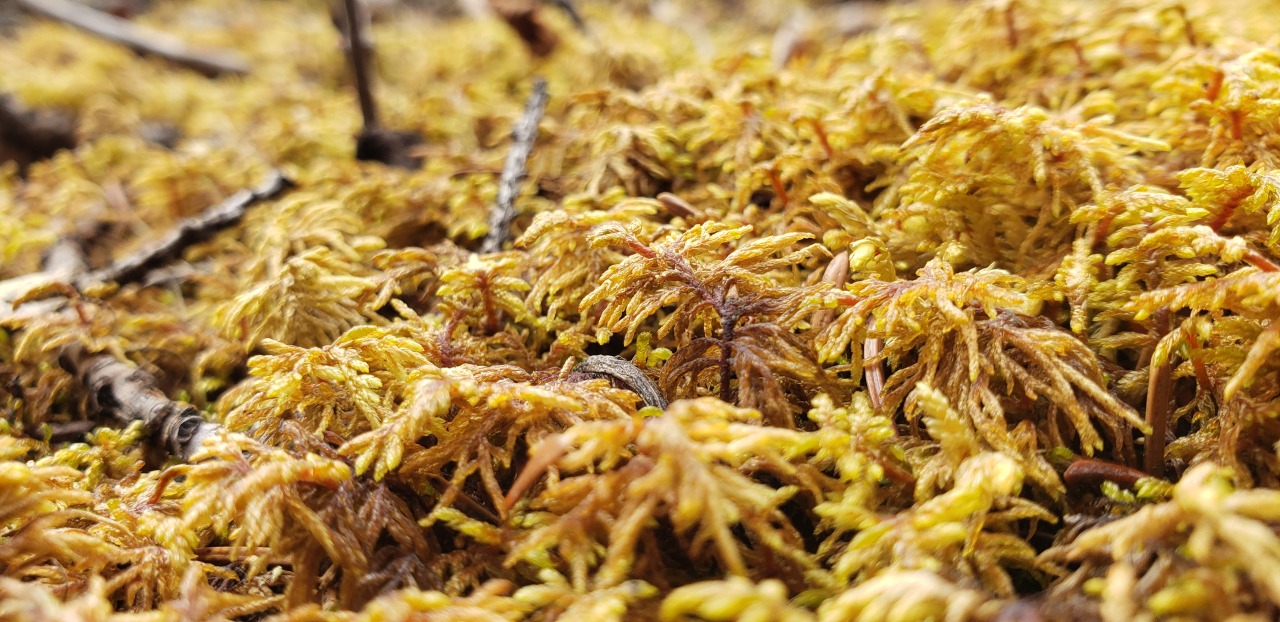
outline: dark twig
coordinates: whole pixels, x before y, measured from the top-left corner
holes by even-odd
[[[111,281],[121,284],[142,280],[163,264],[176,258],[190,245],[206,240],[219,231],[238,223],[248,207],[259,201],[273,198],[294,184],[277,171],[273,171],[258,188],[239,192],[201,214],[184,221],[157,242],[92,273],[87,273],[86,253],[100,233],[92,230],[65,235],[46,252],[42,271],[0,281],[0,322],[17,321],[37,315],[56,312],[65,305],[65,296],[95,284]],[[49,298],[54,293],[62,295]]]
[[[573,373],[604,375],[621,384],[641,397],[647,406],[653,406],[665,410],[669,404],[666,399],[649,377],[629,362],[619,357],[604,355],[591,355],[571,369]]]
[[[248,73],[248,65],[237,53],[224,50],[194,50],[178,39],[163,33],[141,27],[119,18],[67,0],[16,0],[19,5],[32,12],[70,25],[129,48],[139,54],[155,56],[191,69],[210,77],[226,74],[241,75]]]
[[[116,360],[112,355],[103,353],[89,354],[77,345],[64,348],[59,358],[61,365],[76,377],[86,391],[89,416],[110,415],[126,421],[140,420],[149,428],[161,446],[170,454],[186,461],[198,450],[204,440],[221,427],[217,424],[206,421],[199,411],[189,404],[171,400],[157,388],[154,376],[138,368]]]
[[[524,111],[513,130],[513,144],[505,160],[499,183],[496,204],[490,215],[489,230],[481,246],[481,251],[487,253],[498,252],[509,237],[511,223],[515,216],[514,202],[521,183],[526,177],[526,164],[538,135],[538,125],[542,117],[548,98],[546,81],[540,77],[534,81],[533,90],[526,103]]]
[[[359,0],[343,0],[345,19],[337,20],[345,38],[361,112],[363,127],[356,139],[355,158],[361,161],[374,161],[411,170],[420,167],[423,158],[415,152],[422,143],[422,137],[415,133],[391,130],[381,126],[374,91],[372,68],[373,47],[366,30],[367,20]]]
[[[106,282],[126,283],[140,280],[151,270],[178,257],[183,250],[194,244],[207,240],[219,231],[235,225],[242,219],[248,207],[258,202],[271,199],[292,187],[293,183],[277,171],[272,171],[260,186],[251,190],[241,190],[217,205],[194,217],[185,220],[155,243],[107,266],[75,280],[75,284],[80,288],[93,283]]]

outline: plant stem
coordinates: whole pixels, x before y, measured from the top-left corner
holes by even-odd
[[[1167,359],[1157,364],[1154,359],[1150,367],[1145,414],[1145,419],[1152,432],[1147,436],[1144,452],[1144,468],[1147,473],[1155,477],[1164,477],[1164,458],[1170,401],[1172,390],[1172,364]],[[1153,315],[1157,340],[1168,333],[1170,313],[1166,307]]]
[[[364,18],[359,5],[359,0],[344,0],[346,15],[347,37],[350,48],[350,55],[363,123],[365,132],[375,129],[379,124],[369,71],[368,44],[363,28]]]

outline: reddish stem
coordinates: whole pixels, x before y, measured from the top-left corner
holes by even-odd
[[[1164,459],[1172,386],[1172,361],[1166,360],[1150,369],[1145,414],[1145,419],[1152,432],[1147,436],[1144,454],[1144,469],[1153,476],[1162,478],[1164,471]],[[1170,312],[1166,307],[1154,314],[1155,334],[1157,341],[1168,332]]]
[[[1229,117],[1231,122],[1232,134],[1232,138],[1235,140],[1241,140],[1243,136],[1243,113],[1239,110],[1233,110],[1229,112]]]
[[[780,201],[784,207],[788,202],[788,197],[783,183],[775,167],[769,171],[768,175],[775,194]]]
[[[1184,330],[1184,334],[1191,352],[1191,358],[1197,381],[1201,390],[1213,395],[1214,390],[1212,382],[1203,359],[1203,355],[1201,351],[1201,346],[1194,332],[1190,330]]]
[[[1254,267],[1264,272],[1280,272],[1280,264],[1276,263],[1269,258],[1256,251],[1250,250],[1244,257],[1245,261]]]
[[[834,152],[829,142],[827,134],[823,125],[820,121],[815,119],[809,121],[818,139],[820,144],[824,151],[828,159],[833,158]]]
[[[1221,70],[1215,71],[1206,90],[1205,99],[1211,102],[1216,100],[1220,94],[1224,82],[1225,74]]]
[[[1209,224],[1215,233],[1220,232],[1221,229],[1229,220],[1241,203],[1253,193],[1253,188],[1247,187],[1235,191],[1223,204],[1217,215]]]
[[[867,338],[863,344],[863,363],[869,399],[875,409],[879,409],[883,402],[884,372],[883,363],[879,361],[872,361],[879,355],[883,348],[883,340],[879,338]]]

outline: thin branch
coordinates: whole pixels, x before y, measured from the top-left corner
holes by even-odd
[[[18,4],[29,11],[75,27],[113,42],[126,46],[138,54],[155,56],[196,71],[210,77],[227,74],[232,75],[243,75],[248,73],[248,64],[239,54],[225,50],[195,50],[180,40],[167,34],[141,27],[127,21],[68,0],[16,0]]]
[[[519,192],[520,185],[527,175],[526,165],[538,135],[538,125],[543,115],[548,98],[547,83],[543,78],[537,78],[534,83],[533,90],[526,103],[524,111],[513,131],[513,144],[506,158],[500,179],[496,203],[489,220],[490,229],[480,249],[485,253],[498,252],[509,237],[511,223],[515,216],[514,201]]]
[[[100,232],[86,231],[65,235],[46,251],[44,265],[41,271],[0,281],[0,322],[18,321],[45,313],[55,313],[64,306],[66,296],[91,285],[111,281],[122,284],[141,280],[161,265],[176,258],[190,245],[209,239],[214,233],[238,223],[248,207],[260,201],[272,198],[294,185],[278,171],[273,171],[257,189],[241,191],[197,216],[184,220],[159,241],[92,273],[87,273],[86,252]]]
[[[419,168],[423,159],[418,150],[423,141],[419,134],[388,129],[381,126],[374,90],[374,79],[372,69],[373,47],[367,31],[369,23],[360,0],[343,0],[343,14],[334,13],[334,21],[345,40],[344,44],[350,60],[362,118],[362,128],[356,139],[355,158],[360,161],[373,161],[410,170]]]
[[[106,282],[126,283],[140,280],[151,270],[178,257],[184,250],[192,245],[209,239],[218,232],[239,223],[248,208],[258,202],[274,198],[294,185],[278,171],[272,171],[261,185],[251,190],[241,190],[217,205],[194,217],[185,220],[155,243],[75,281],[78,289],[93,283]]]
[[[189,460],[207,438],[220,428],[219,424],[208,422],[195,406],[170,399],[157,387],[156,379],[146,371],[116,359],[111,354],[87,352],[79,343],[63,347],[59,352],[59,364],[74,375],[87,395],[87,414],[91,421],[108,415],[126,421],[142,421],[150,430],[158,444],[170,455]],[[242,191],[196,217],[184,221],[158,243],[96,272],[85,275],[84,242],[76,236],[68,236],[53,246],[47,254],[42,279],[69,280],[79,285],[105,281],[128,282],[140,279],[150,270],[177,256],[190,245],[209,238],[216,232],[238,222],[252,203],[276,196],[294,184],[274,170],[264,183],[251,191]],[[78,291],[63,284],[68,296],[76,296]],[[34,275],[19,278],[29,282]]]

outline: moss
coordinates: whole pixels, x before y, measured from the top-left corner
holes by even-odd
[[[548,5],[536,19],[557,43],[537,58],[498,16],[442,14],[418,3],[394,3],[372,25],[383,124],[422,135],[422,166],[410,171],[353,159],[360,118],[340,42],[321,2],[159,2],[137,19],[204,45],[237,48],[251,63],[249,75],[210,79],[33,18],[0,44],[0,93],[76,116],[78,146],[26,168],[0,167],[0,299],[44,299],[48,313],[5,313],[0,344],[0,618],[372,620],[431,619],[865,620],[1274,616],[1280,608],[1280,279],[1279,58],[1271,1],[1009,0],[824,3],[582,3],[586,32]],[[37,273],[44,251],[78,239],[93,269],[131,254],[277,168],[295,182],[289,191],[252,205],[239,223],[185,249],[186,266],[136,282],[88,286],[65,274]],[[157,454],[147,430],[100,415],[112,400],[62,369],[68,352],[102,353],[155,380],[147,385],[190,402],[220,427],[188,461]],[[514,128],[535,75],[547,78],[550,97],[515,205],[513,235],[498,253],[480,253]],[[608,355],[655,382],[670,406],[650,407],[625,380],[577,367],[589,355]],[[157,124],[177,131],[171,147],[154,141]]]

